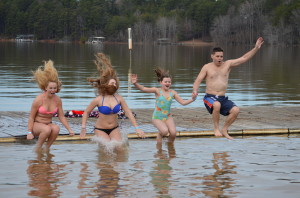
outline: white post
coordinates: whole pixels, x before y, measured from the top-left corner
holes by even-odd
[[[128,28],[128,45],[130,51],[132,48],[132,41],[131,28]]]
[[[131,71],[131,55],[132,45],[132,41],[131,28],[128,28],[128,46],[130,54],[130,62],[128,74],[128,97],[131,90],[131,78],[130,80],[132,72]]]

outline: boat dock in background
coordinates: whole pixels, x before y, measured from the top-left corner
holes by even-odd
[[[105,41],[105,37],[89,37],[88,41],[87,42],[87,43],[96,44],[101,44]]]
[[[27,34],[25,35],[17,35],[16,39],[15,37],[16,42],[34,42],[36,40],[34,35],[32,34]]]
[[[300,134],[300,128],[296,129],[296,128],[293,129],[286,128],[282,129],[248,129],[234,130],[230,130],[228,133],[232,136],[250,136],[271,135],[287,135],[287,136],[291,135]],[[176,135],[176,137],[214,137],[214,131],[178,131]],[[94,135],[95,134],[91,133],[86,135],[84,138],[80,138],[80,135],[78,134],[71,136],[67,134],[61,134],[57,137],[56,141],[84,141],[91,140],[91,139]],[[30,142],[34,140],[28,140],[26,139],[26,135],[19,135],[21,136],[1,137],[0,138],[0,143],[13,143],[20,142],[18,143],[26,142]],[[146,132],[146,138],[156,138],[157,136],[157,132]],[[138,135],[134,133],[130,133],[127,135],[128,139],[139,139]]]
[[[238,139],[251,136],[273,135],[278,136],[300,136],[300,106],[278,106],[277,107],[269,106],[241,107],[240,115],[229,129],[228,133],[232,136]],[[187,137],[214,138],[213,125],[211,116],[204,107],[190,108],[187,107],[183,108],[172,108],[172,115],[176,123],[177,137]],[[30,112],[4,111],[0,113],[0,143],[9,142],[23,142],[21,143],[31,142],[26,140],[27,120]],[[152,108],[147,108],[143,109],[131,109],[136,115],[136,119],[140,127],[146,134],[147,138],[155,138],[158,132],[151,122],[153,110]],[[81,126],[81,117],[67,117],[70,127],[75,131],[76,135],[72,136],[68,136],[68,131],[61,125],[57,117],[53,117],[53,121],[61,126],[61,135],[58,136],[57,141],[74,141],[81,140],[79,133]],[[137,139],[138,137],[129,119],[119,119],[119,124],[122,134],[127,135],[128,139]],[[90,131],[83,140],[90,140],[94,133],[92,133],[94,125],[97,119],[96,117],[90,117],[87,121],[87,130]],[[221,127],[227,118],[223,116],[220,119]]]

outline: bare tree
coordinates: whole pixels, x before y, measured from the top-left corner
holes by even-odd
[[[171,16],[173,17],[160,17],[157,19],[156,26],[157,33],[156,37],[159,38],[167,38],[173,41],[175,41],[177,40],[176,35],[177,29],[177,25],[176,16]]]
[[[156,23],[157,31],[157,33],[159,38],[167,38],[167,18],[165,17],[161,17],[159,18],[158,19]]]
[[[300,37],[300,8],[297,9],[292,12],[292,21],[294,25],[295,29],[295,37],[299,39]],[[294,41],[297,42],[299,43],[300,42],[298,39],[298,41]]]
[[[226,16],[219,16],[214,22],[213,29],[212,27],[211,33],[215,41],[215,39],[219,42],[223,41],[223,43],[240,44],[252,44],[257,35],[261,35],[262,33],[261,27],[263,26],[260,19],[263,18],[262,8],[265,0],[246,0],[239,8],[239,13],[234,12],[235,7],[231,7],[228,12]]]
[[[167,37],[171,39],[173,41],[177,41],[176,35],[177,31],[177,23],[176,18],[174,15],[173,17],[169,17],[167,20],[168,23],[167,28]]]
[[[144,23],[144,22],[140,20],[134,24],[133,29],[133,33],[136,41],[138,42],[142,42],[146,43],[152,41],[153,39],[153,28],[152,24],[148,23]]]
[[[215,28],[214,26],[211,32],[212,37],[213,37],[215,42],[218,43],[228,43],[230,39],[229,37],[230,35],[230,16],[228,15],[224,16],[219,16],[214,20]]]

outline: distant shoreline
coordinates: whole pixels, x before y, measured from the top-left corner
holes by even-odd
[[[181,41],[174,43],[171,44],[177,45],[194,46],[212,46],[216,43],[212,42],[207,42],[203,41],[200,39],[192,39],[194,40]],[[37,40],[34,42],[47,43],[82,43],[79,41],[63,41],[51,39],[43,40]],[[129,44],[126,42],[118,42],[110,41],[106,41],[103,43],[110,44]],[[0,42],[16,42],[15,39],[6,39],[0,38]],[[134,42],[134,44],[142,44],[144,43],[138,42]],[[155,42],[154,40],[153,42]]]
[[[181,45],[185,45],[200,46],[213,46],[216,44],[213,42],[205,42],[199,39],[192,39],[194,40],[184,41],[179,42],[177,43]]]

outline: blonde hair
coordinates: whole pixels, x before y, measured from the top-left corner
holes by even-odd
[[[96,59],[94,62],[97,68],[99,77],[95,78],[88,78],[88,82],[94,87],[98,89],[98,93],[103,95],[106,94],[111,94],[112,93],[111,88],[108,84],[111,79],[114,79],[116,82],[116,90],[112,91],[115,92],[119,87],[119,79],[117,78],[117,74],[115,70],[113,68],[111,64],[111,62],[109,58],[104,55],[106,54],[100,53],[99,53],[95,55]]]
[[[32,72],[33,76],[33,80],[36,81],[39,86],[41,90],[45,91],[47,86],[48,86],[49,82],[55,82],[57,85],[57,94],[61,89],[62,84],[58,77],[58,73],[54,66],[54,64],[52,60],[48,60],[50,61],[44,61],[44,66],[39,66],[37,70]]]
[[[157,68],[154,70],[157,76],[157,80],[158,82],[162,82],[164,78],[171,78],[171,74],[170,76],[168,69],[167,71],[160,68]]]

